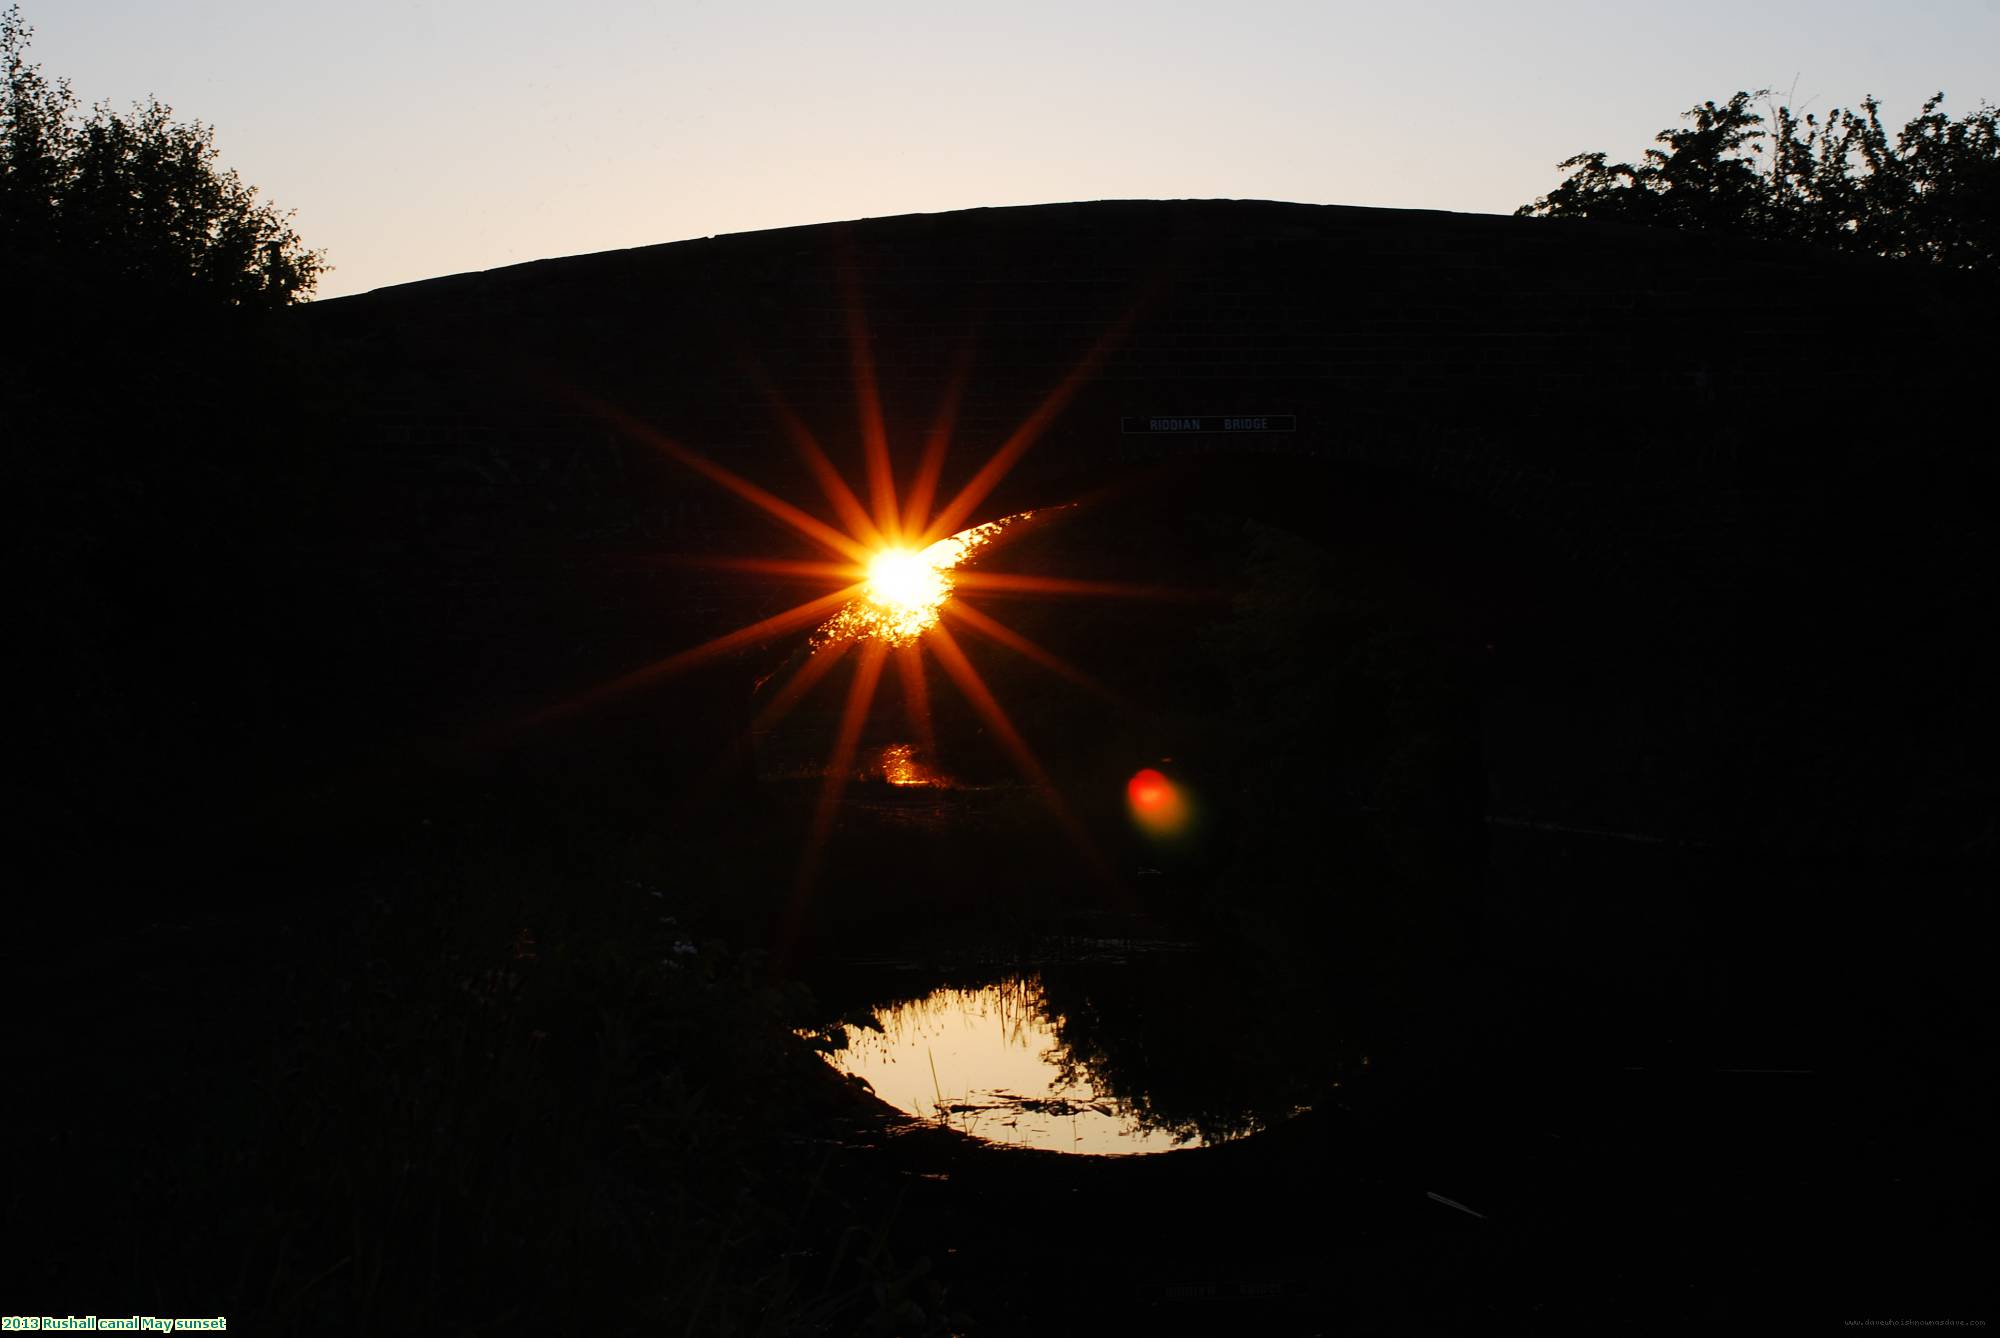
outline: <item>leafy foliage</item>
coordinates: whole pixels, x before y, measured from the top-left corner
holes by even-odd
[[[283,213],[265,201],[232,170],[219,168],[212,126],[174,120],[172,108],[152,98],[123,115],[101,102],[84,115],[67,80],[50,81],[26,56],[31,31],[14,5],[0,14],[0,60],[6,78],[0,93],[0,237],[16,261],[85,274],[100,284],[191,291],[244,307],[279,307],[307,297],[328,267],[323,252],[307,249]]]
[[[1886,257],[1922,259],[1957,268],[2000,270],[2000,109],[1985,104],[1956,122],[1941,113],[1942,92],[1926,101],[1920,113],[1892,136],[1873,97],[1863,99],[1859,112],[1836,108],[1823,120],[1771,101],[1770,91],[1737,92],[1724,105],[1708,101],[1686,112],[1687,128],[1663,130],[1639,163],[1611,162],[1602,150],[1579,154],[1558,165],[1572,174],[1549,194],[1515,211],[1520,216],[1607,219],[1648,225],[1736,232],[1764,238],[1803,241]],[[1756,98],[1767,99],[1769,119],[1752,108]]]

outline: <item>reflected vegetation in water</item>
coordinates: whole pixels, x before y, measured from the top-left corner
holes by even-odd
[[[1062,1047],[1044,1007],[1039,979],[1027,976],[972,989],[948,988],[878,1011],[879,1031],[849,1027],[846,1049],[831,1057],[837,1069],[865,1079],[880,1098],[902,1110],[938,1120],[962,1132],[1000,1143],[1082,1153],[1123,1153],[1165,1150],[1191,1141],[1166,1131],[1147,1128],[1109,1092],[1100,1092],[1087,1073],[1060,1059]]]
[[[1058,963],[976,984],[947,985],[874,1008],[874,1027],[847,1026],[844,1047],[828,1056],[838,1070],[865,1079],[880,1098],[900,1109],[994,1142],[1083,1154],[1151,1153],[1238,1139],[1285,1121],[1359,1073],[1365,1062],[1328,1022],[1325,1009],[1300,997],[1282,997],[1239,969],[1222,969],[1199,953],[1176,951],[1107,960]]]

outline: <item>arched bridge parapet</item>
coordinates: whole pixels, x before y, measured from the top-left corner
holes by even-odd
[[[1845,648],[1873,636],[1943,626],[1979,600],[1993,536],[1977,505],[1994,483],[1982,398],[1997,285],[1985,278],[1792,247],[1602,224],[1248,201],[1111,201],[885,218],[704,239],[459,275],[312,305],[296,317],[344,393],[363,524],[400,537],[494,594],[496,624],[536,624],[548,644],[592,645],[601,666],[632,665],[738,625],[783,597],[654,560],[657,554],[783,549],[787,533],[603,415],[604,405],[831,519],[780,405],[864,495],[862,364],[901,478],[907,482],[928,434],[948,422],[947,498],[1026,423],[1036,437],[972,521],[1194,457],[1230,461],[1238,479],[1343,490],[1350,508],[1393,495],[1473,510],[1502,542],[1532,547],[1583,581],[1574,620],[1624,626],[1634,659],[1672,655],[1648,681],[1701,697],[1633,708],[1634,734],[1730,740],[1696,771],[1787,778],[1819,707],[1851,700],[1863,674]],[[1126,432],[1128,418],[1282,417],[1284,431]],[[1900,658],[1899,701],[1944,701],[1915,668],[1937,657]],[[1944,709],[1884,729],[1906,739],[1963,729]],[[1402,546],[1420,551],[1453,521],[1407,529]],[[1879,766],[1882,750],[1854,749],[1853,773]],[[467,658],[490,657],[488,644],[469,634]]]

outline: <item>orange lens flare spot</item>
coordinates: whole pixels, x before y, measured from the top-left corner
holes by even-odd
[[[1134,820],[1142,829],[1155,836],[1170,836],[1179,834],[1188,825],[1188,802],[1178,786],[1156,769],[1146,768],[1135,773],[1128,781],[1126,786],[1128,807]]]

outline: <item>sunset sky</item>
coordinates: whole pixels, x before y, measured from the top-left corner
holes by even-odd
[[[125,105],[150,93],[216,128],[224,162],[296,216],[295,227],[334,264],[320,297],[542,258],[771,227],[979,206],[1113,198],[1244,198],[1505,213],[1555,185],[1558,160],[1593,147],[1630,159],[1691,104],[1746,88],[1794,89],[1793,106],[1820,112],[1876,94],[1898,126],[1938,89],[1955,117],[2000,96],[2000,0],[1932,0],[1904,12],[1848,0],[1692,1],[1651,9],[1570,0],[1345,4],[1255,0],[1202,4],[1024,0],[1001,8],[887,3],[690,3],[353,0],[339,7],[268,0],[22,0],[35,60],[88,101]]]

